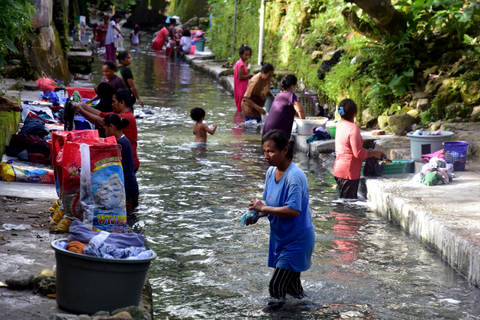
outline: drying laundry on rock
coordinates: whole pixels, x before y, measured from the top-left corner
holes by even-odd
[[[432,157],[422,168],[421,172],[420,172],[414,176],[414,182],[421,183],[427,186],[431,186],[441,184],[447,184],[451,182],[454,177],[454,169],[453,164],[447,163],[444,159],[437,157]]]

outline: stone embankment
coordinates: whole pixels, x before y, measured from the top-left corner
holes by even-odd
[[[478,145],[480,138],[480,126],[476,123],[435,123],[433,129],[449,130],[455,132],[453,140],[470,142],[466,167],[466,171],[455,172],[455,177],[451,183],[429,187],[412,181],[413,174],[390,175],[366,181],[368,199],[372,209],[389,221],[398,225],[411,235],[416,237],[429,248],[438,252],[439,256],[476,286],[480,286],[480,152]],[[405,136],[373,136],[366,130],[362,133],[365,148],[374,147],[382,150],[392,159],[411,159],[410,140]],[[225,61],[216,61],[211,58],[189,56],[185,59],[194,69],[204,73],[224,87],[226,91],[233,93],[233,70],[220,67]],[[292,134],[300,152],[308,153],[310,157],[320,157],[325,154],[330,155],[335,149],[334,140],[306,143],[307,136]],[[419,171],[423,163],[415,162],[415,171]],[[329,169],[334,170],[330,164]]]

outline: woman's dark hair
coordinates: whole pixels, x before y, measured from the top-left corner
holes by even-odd
[[[287,157],[291,160],[292,160],[295,152],[295,143],[293,140],[289,140],[287,133],[286,133],[282,130],[276,129],[275,129],[268,131],[262,138],[262,145],[267,141],[274,141],[276,145],[279,150],[283,150],[286,147],[288,147]]]
[[[117,56],[118,61],[120,62],[125,59],[126,59],[129,54],[130,53],[126,50],[119,52]]]
[[[168,28],[171,24],[170,23],[166,23],[165,22],[164,27]]]
[[[187,28],[184,28],[183,31],[182,36],[186,37],[190,37],[191,35],[190,29],[189,31]]]
[[[297,83],[297,78],[293,75],[289,74],[291,75],[286,75],[281,81],[280,85],[282,90],[285,90],[289,88],[290,86],[298,84]]]
[[[140,27],[137,25],[134,27],[134,31],[140,31]]]
[[[356,104],[353,100],[349,99],[344,99],[339,103],[338,108],[338,113],[340,114],[342,118],[347,120],[351,120],[354,118],[356,111],[357,113],[358,108]]]
[[[198,122],[199,121],[203,118],[205,117],[205,113],[204,109],[199,107],[194,107],[196,108],[191,109],[190,115],[193,120]]]
[[[114,93],[115,95],[115,89],[107,82],[101,82],[95,87],[95,91],[102,101],[104,99],[109,99],[111,100],[113,96]]]
[[[262,66],[261,72],[263,72],[265,74],[270,73],[268,72],[274,71],[274,68],[272,64],[268,63],[263,63]]]
[[[117,101],[120,102],[125,102],[126,105],[131,109],[132,109],[134,104],[135,104],[136,100],[135,98],[128,90],[121,88],[116,91],[114,95],[115,96]]]
[[[243,55],[246,51],[250,51],[250,53],[252,53],[252,49],[245,44],[243,44],[239,49],[239,55]]]
[[[128,119],[120,117],[120,116],[114,113],[112,113],[103,119],[106,126],[110,126],[112,124],[119,129],[123,129],[129,125],[130,124]]]
[[[118,18],[123,18],[121,14],[117,13],[115,13],[110,19],[110,21],[113,21]]]
[[[175,18],[171,18],[170,20],[170,24],[172,25],[177,23],[177,20]]]
[[[106,66],[110,68],[111,70],[115,71],[117,70],[117,66],[115,62],[108,60],[103,63],[103,66]]]

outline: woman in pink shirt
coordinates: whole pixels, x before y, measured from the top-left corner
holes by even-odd
[[[360,132],[360,128],[354,123],[355,116],[357,115],[358,109],[354,101],[350,99],[345,99],[339,103],[338,112],[342,118],[338,125],[336,130],[335,145],[336,159],[334,164],[333,173],[339,189],[340,198],[356,199],[361,172],[362,162],[365,158],[374,157],[380,160],[384,153],[379,150],[369,151],[363,148],[363,140]]]
[[[241,111],[241,107],[242,101],[248,86],[248,80],[254,76],[252,75],[248,75],[248,71],[245,62],[251,57],[252,51],[248,46],[244,44],[239,49],[240,59],[236,63],[234,69],[234,95],[237,111]]]

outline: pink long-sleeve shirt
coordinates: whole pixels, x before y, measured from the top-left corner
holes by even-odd
[[[336,160],[334,164],[333,173],[335,177],[344,179],[353,180],[360,179],[362,162],[366,158],[368,153],[366,149],[363,148],[363,141],[359,127],[350,121],[343,120],[337,125],[335,143]]]

